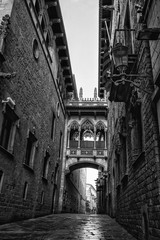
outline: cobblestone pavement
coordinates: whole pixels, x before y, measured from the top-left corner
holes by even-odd
[[[56,214],[43,217],[22,221],[17,222],[8,224],[0,225],[0,240],[8,240],[12,239],[17,240],[61,240],[66,239],[75,240],[79,239],[80,240],[90,240],[88,239],[97,240],[136,240],[113,219],[108,216],[104,215],[65,214]]]

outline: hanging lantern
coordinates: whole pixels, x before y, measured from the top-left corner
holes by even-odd
[[[121,73],[122,73],[127,69],[128,63],[128,47],[123,45],[121,44],[123,43],[118,43],[114,46],[116,47],[113,47],[112,52],[113,59],[116,69]]]

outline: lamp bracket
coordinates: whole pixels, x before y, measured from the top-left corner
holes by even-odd
[[[130,80],[125,78],[125,76],[130,76],[128,75],[124,73],[125,74],[117,74],[114,75],[111,77],[111,81],[113,82],[115,86],[119,86],[120,84],[124,84],[128,82],[129,84],[130,82],[130,86],[133,87],[133,86],[139,89],[144,92],[149,93],[147,94],[151,94],[152,92],[147,90],[143,87],[141,85],[141,81],[137,79],[135,79],[135,81]],[[116,77],[115,76],[116,75],[117,78],[118,76],[122,77],[118,80],[113,81],[112,78],[112,77]],[[134,74],[131,76],[137,75],[135,76],[142,77],[146,77],[146,75],[138,75]]]
[[[111,75],[112,78],[116,77],[114,78],[121,77],[119,78],[124,77],[134,77],[145,78],[150,76],[148,75],[134,74],[127,74],[123,72],[124,73],[116,74]]]

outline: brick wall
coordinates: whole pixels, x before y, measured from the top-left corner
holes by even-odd
[[[56,112],[57,104],[60,100],[56,87],[38,37],[25,4],[25,1],[17,0],[14,5],[10,21],[11,21],[6,39],[5,51],[4,53],[6,60],[1,67],[2,72],[17,72],[16,77],[12,79],[2,79],[0,83],[0,100],[6,100],[7,97],[11,97],[16,102],[15,111],[20,120],[20,124],[16,131],[14,147],[14,153],[10,154],[6,151],[0,148],[0,168],[4,173],[4,178],[2,188],[0,195],[0,223],[5,222],[42,215],[50,214],[52,212],[53,192],[56,186],[57,191],[55,205],[58,200],[59,181],[61,172],[61,161],[59,158],[59,152],[60,132],[64,132],[64,113],[60,102],[60,116],[58,117]],[[27,141],[27,135],[28,129],[32,130],[35,129],[35,135],[38,141],[38,145],[36,151],[33,170],[26,167],[24,163]],[[50,155],[50,163],[47,181],[42,179],[43,160],[46,149]],[[39,58],[36,62],[34,58],[32,48],[34,39],[37,39],[39,46]],[[53,141],[51,138],[51,128],[53,111],[55,112],[56,120],[56,124]],[[26,201],[23,199],[24,183],[28,181],[28,192]],[[59,164],[58,171],[58,180],[55,186],[53,182],[56,164]],[[44,191],[44,201],[42,205],[40,201],[42,191]],[[0,119],[3,115],[2,110],[2,103],[0,103]],[[0,127],[2,131],[2,121]],[[62,142],[63,144],[63,135]]]
[[[112,179],[112,189],[110,190],[112,198],[112,204],[111,206],[112,210],[111,215],[116,217],[117,221],[121,224],[138,239],[151,239],[158,240],[160,236],[159,228],[160,229],[159,221],[160,217],[160,200],[159,196],[160,192],[159,177],[160,179],[159,156],[159,136],[157,112],[153,100],[155,95],[156,87],[154,83],[159,72],[159,41],[143,41],[137,44],[135,40],[135,44],[138,48],[137,55],[138,53],[137,70],[140,73],[145,73],[149,76],[145,79],[146,89],[151,93],[147,93],[141,90],[140,96],[141,100],[142,136],[143,141],[141,154],[135,157],[133,149],[134,142],[136,138],[133,140],[132,126],[130,126],[130,117],[131,111],[130,107],[130,102],[124,105],[123,103],[116,103],[112,102],[110,105],[108,120],[109,121],[108,126],[110,127],[109,136],[110,141],[109,156],[109,173]],[[127,158],[127,179],[123,178],[122,171],[123,158],[121,154],[122,148],[118,153],[120,156],[119,162],[121,167],[120,172],[121,177],[120,181],[117,181],[118,175],[117,177],[116,155],[117,151],[116,140],[119,138],[120,120],[123,115],[126,119],[126,142],[127,146],[126,150]],[[159,18],[159,1],[153,1],[148,17],[148,27],[158,27],[157,22]],[[116,118],[115,109],[118,104],[119,108],[119,114]],[[131,9],[131,13],[135,15],[135,10]],[[114,126],[114,132],[112,129]]]

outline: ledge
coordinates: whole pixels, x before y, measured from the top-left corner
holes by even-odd
[[[32,173],[34,173],[33,167],[32,169],[29,165],[28,165],[25,163],[23,163],[23,166]]]
[[[14,158],[14,155],[0,145],[0,151],[2,152],[12,159]]]

